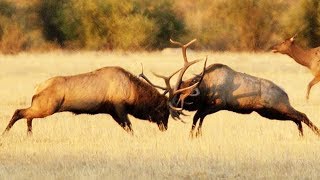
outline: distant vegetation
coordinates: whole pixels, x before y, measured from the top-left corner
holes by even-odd
[[[316,0],[292,0],[288,1],[270,0],[203,0],[199,1],[187,0],[134,0],[130,1],[122,0],[36,0],[24,1],[0,0],[0,49],[2,53],[13,54],[23,51],[44,51],[61,48],[65,49],[102,50],[123,50],[127,51],[148,50],[159,50],[169,46],[169,37],[184,42],[196,37],[200,41],[195,48],[203,50],[224,51],[264,51],[275,42],[299,32],[298,40],[305,46],[315,47],[320,44],[320,3]]]

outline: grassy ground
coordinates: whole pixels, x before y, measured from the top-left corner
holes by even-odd
[[[59,113],[43,119],[35,119],[33,125],[33,137],[26,137],[26,120],[18,121],[6,137],[0,137],[0,179],[52,178],[57,179],[97,178],[102,179],[163,179],[188,179],[245,178],[296,179],[309,178],[318,179],[320,175],[320,157],[318,153],[320,148],[320,139],[304,125],[305,131],[305,138],[299,138],[297,127],[293,122],[273,121],[261,117],[255,113],[248,115],[242,115],[226,111],[222,111],[206,117],[203,127],[203,136],[199,139],[192,140],[188,138],[193,112],[188,113],[192,116],[185,118],[186,124],[181,123],[170,119],[168,132],[160,132],[155,124],[130,117],[136,135],[132,137],[122,130],[109,115],[80,115],[76,116],[70,113]],[[52,76],[61,75],[68,75],[86,72],[105,66],[121,66],[136,74],[140,74],[140,63],[144,63],[145,73],[155,83],[162,84],[161,80],[152,76],[151,70],[162,74],[169,74],[182,65],[182,58],[179,52],[118,54],[85,52],[68,54],[58,52],[46,54],[23,54],[16,56],[0,56],[0,132],[4,129],[11,117],[15,109],[29,106],[36,85]],[[221,63],[228,65],[236,70],[271,80],[285,89],[289,96],[292,104],[296,109],[307,114],[311,121],[320,126],[319,110],[320,104],[320,89],[316,85],[312,90],[309,102],[305,101],[306,86],[313,76],[307,70],[286,56],[269,53],[265,54],[205,53],[189,53],[189,59],[209,56],[208,64]],[[201,71],[201,63],[192,67],[188,73],[189,77]]]

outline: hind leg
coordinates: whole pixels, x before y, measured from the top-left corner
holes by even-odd
[[[300,136],[303,136],[303,130],[301,122],[302,122],[308,126],[313,132],[319,136],[320,136],[320,131],[317,126],[314,125],[308,118],[305,114],[300,112],[296,110],[292,107],[289,107],[287,113],[286,111],[286,116],[292,120],[297,124]]]
[[[296,115],[294,110],[290,108],[291,109],[286,108],[286,110],[282,109],[262,109],[256,112],[259,114],[263,117],[270,119],[283,120],[290,120],[294,122],[297,126],[299,131],[299,135],[302,136],[303,136],[303,130],[301,122],[301,119],[298,117]]]
[[[290,120],[294,122],[298,127],[300,137],[301,136],[303,136],[303,130],[301,122],[305,123],[308,127],[310,127],[313,132],[320,136],[320,132],[318,128],[310,121],[306,115],[296,110],[292,107],[289,105],[282,104],[282,105],[272,109],[267,109],[267,108],[256,111],[262,116],[270,119],[285,120]]]
[[[303,130],[301,121],[294,120],[294,121],[298,127],[299,132],[299,136],[302,137],[303,137]]]
[[[30,135],[28,136],[32,135],[32,120],[34,119],[27,119],[27,135]]]
[[[42,109],[36,108],[32,106],[32,107],[25,109],[20,109],[16,110],[13,116],[3,133],[4,134],[6,134],[18,120],[25,118],[27,119],[28,135],[31,135],[32,133],[32,120],[35,118],[43,118],[47,116],[51,115],[55,113],[55,111],[50,109]]]
[[[21,119],[24,118],[24,113],[25,109],[17,109],[14,113],[6,128],[2,134],[3,135],[9,132],[9,131],[16,122]]]
[[[300,120],[307,125],[313,132],[319,136],[320,136],[320,131],[317,126],[314,125],[308,118],[305,114],[298,111],[296,111],[296,116],[300,118],[298,119],[302,119]]]

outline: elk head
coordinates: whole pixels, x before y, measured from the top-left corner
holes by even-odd
[[[290,51],[291,47],[294,43],[296,36],[297,38],[298,33],[297,33],[292,37],[287,39],[280,43],[275,45],[270,48],[272,52],[276,53],[278,52],[282,54],[288,54]]]

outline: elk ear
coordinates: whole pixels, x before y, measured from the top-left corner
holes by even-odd
[[[295,36],[293,37],[291,37],[290,40],[292,42],[294,42],[295,38]]]
[[[291,36],[290,41],[293,42],[297,36],[299,34],[297,33],[292,37]]]

